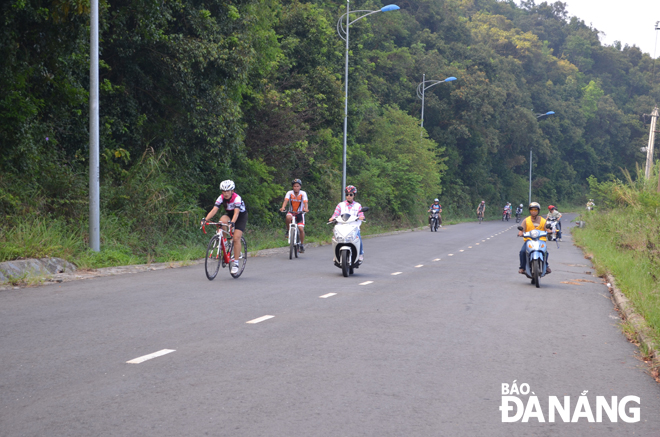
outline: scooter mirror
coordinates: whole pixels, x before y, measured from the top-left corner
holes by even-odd
[[[369,207],[362,207],[361,210],[363,212],[369,211]]]
[[[523,227],[522,226],[518,226],[517,228],[519,231],[523,231]]]

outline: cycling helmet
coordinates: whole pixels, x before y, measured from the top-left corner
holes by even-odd
[[[524,207],[523,206],[523,204],[520,204],[520,208]]]
[[[223,181],[222,181],[219,187],[221,191],[227,191],[234,190],[235,188],[235,183],[231,180],[225,180]]]
[[[292,182],[292,186],[296,184],[296,183],[302,186],[302,181],[299,179],[294,179]]]
[[[436,198],[435,197],[434,202],[439,202],[439,200],[440,199]]]
[[[355,194],[357,193],[357,189],[356,187],[352,185],[348,185],[345,189],[345,193],[348,194]]]
[[[551,210],[555,209],[555,206],[553,205],[549,205],[548,208],[548,210],[553,211]]]
[[[484,204],[485,204],[485,200],[482,200],[481,203]]]
[[[538,209],[540,212],[540,204],[536,202],[532,202],[531,204],[530,202],[528,209],[530,210],[534,208]]]

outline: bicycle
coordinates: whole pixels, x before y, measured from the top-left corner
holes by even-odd
[[[208,243],[205,261],[205,270],[207,278],[211,280],[215,279],[220,268],[229,266],[231,267],[234,261],[233,244],[233,225],[229,225],[221,222],[206,222],[200,227],[206,235],[205,225],[215,225],[218,229]],[[241,251],[239,257],[239,268],[237,273],[231,273],[231,268],[229,269],[230,275],[234,278],[240,277],[244,270],[247,260],[247,244],[243,235],[241,238]]]
[[[300,234],[298,226],[296,222],[296,214],[289,211],[284,214],[292,213],[292,220],[289,225],[288,238],[290,250],[289,254],[289,258],[293,260],[293,257],[298,258],[298,254],[302,245],[300,238]]]
[[[483,216],[485,214],[482,212],[477,212],[477,215],[479,224],[481,224],[483,220]]]

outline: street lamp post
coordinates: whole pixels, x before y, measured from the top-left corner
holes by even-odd
[[[100,199],[99,176],[99,78],[98,67],[99,63],[98,48],[98,21],[99,15],[98,4],[98,0],[91,0],[90,29],[90,73],[89,138],[89,213],[89,240],[90,248],[96,252],[100,252]]]
[[[349,45],[349,29],[350,25],[363,18],[374,13],[391,11],[400,9],[399,6],[392,4],[385,6],[378,10],[350,10],[350,0],[347,0],[347,12],[340,17],[337,23],[337,31],[340,37],[346,42],[345,57],[345,99],[344,122],[343,145],[343,159],[342,190],[342,202],[345,198],[344,188],[346,185],[346,180],[347,128],[348,106],[348,77]],[[351,22],[350,20],[350,14],[363,13]],[[343,20],[346,16],[345,29]]]
[[[425,74],[423,74],[423,81],[418,85],[417,90],[417,96],[422,100],[421,119],[421,126],[420,137],[422,137],[424,116],[425,90],[430,88],[441,83],[455,81],[457,77],[449,77],[443,80],[433,80],[425,81]],[[430,83],[430,85],[425,86],[426,83]]]
[[[531,204],[531,200],[532,178],[532,147],[530,147],[530,155],[529,182],[529,197],[528,204]],[[549,111],[549,112],[541,114],[535,114],[536,118],[538,119],[542,117],[555,114],[554,111]]]

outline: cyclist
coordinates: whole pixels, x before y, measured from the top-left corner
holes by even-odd
[[[245,204],[241,197],[234,192],[235,184],[232,180],[223,180],[219,187],[222,193],[217,199],[213,208],[202,221],[202,224],[214,217],[219,210],[220,206],[224,206],[226,213],[220,217],[220,221],[225,224],[234,225],[233,241],[234,255],[234,263],[231,269],[231,273],[237,273],[239,269],[239,263],[241,248],[241,239],[246,227],[248,215]],[[232,214],[231,221],[228,215]]]
[[[546,215],[546,220],[556,220],[557,222],[557,237],[560,242],[562,233],[561,230],[562,229],[560,220],[562,216],[562,215],[557,209],[554,205],[550,205],[548,208],[550,212]]]
[[[286,221],[287,227],[285,235],[287,239],[289,227],[294,217],[300,233],[300,253],[304,253],[304,237],[305,239],[304,228],[305,222],[304,217],[306,212],[308,212],[308,200],[307,193],[301,190],[302,182],[299,178],[292,181],[292,190],[288,191],[286,194],[280,211],[284,212],[288,203],[291,202],[291,207],[286,216]]]
[[[427,212],[431,212],[432,213],[437,212],[438,214],[438,222],[440,227],[442,227],[441,222],[442,224],[441,214],[442,210],[442,206],[439,203],[439,199],[435,197],[433,205],[432,204]],[[429,216],[429,225],[431,221],[431,216]]]
[[[477,217],[483,219],[485,215],[485,211],[486,207],[485,202],[486,201],[482,200],[477,209]],[[481,220],[479,223],[481,224]]]
[[[358,216],[359,220],[365,221],[364,213],[362,212],[362,208],[360,203],[353,201],[357,192],[357,188],[352,185],[348,185],[345,189],[346,200],[338,204],[332,216],[328,221],[330,222],[341,214],[348,214]],[[358,236],[360,236],[360,251],[358,261],[363,263],[364,255],[363,245],[359,228],[358,229]]]
[[[521,204],[517,207],[516,212],[516,216],[517,218],[522,215],[523,209],[523,204]]]
[[[523,230],[518,232],[518,236],[523,236],[523,233],[536,229],[542,231],[546,231],[546,220],[540,216],[540,204],[536,202],[531,202],[529,208],[530,216],[523,220],[522,226]],[[525,237],[521,250],[519,254],[520,261],[519,274],[525,274],[526,262],[526,242],[532,238]],[[546,274],[552,273],[549,264],[549,251],[546,251],[546,261],[547,265]],[[548,241],[546,237],[539,238],[544,241]]]

